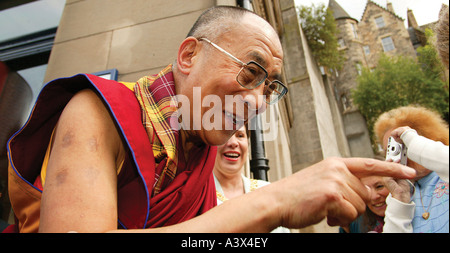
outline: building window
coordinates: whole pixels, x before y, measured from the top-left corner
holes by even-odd
[[[357,62],[356,64],[356,68],[358,75],[361,75],[362,73],[362,67],[361,63]]]
[[[6,1],[9,3],[14,3],[11,8],[2,9],[3,5],[0,4],[0,24],[2,24],[2,29],[0,29],[0,61],[6,64],[11,71],[14,71],[24,78],[32,90],[33,94],[31,105],[32,106],[43,85],[44,78],[47,68],[47,64],[61,15],[65,6],[65,1],[57,0],[47,0],[45,1]]]
[[[342,94],[341,97],[341,101],[343,108],[343,110],[344,112],[348,110],[349,108],[349,102],[347,98],[346,94]]]
[[[388,52],[394,50],[395,48],[392,38],[389,36],[390,37],[386,37],[381,39],[383,48],[385,52]]]
[[[110,70],[106,70],[98,72],[92,73],[93,74],[100,77],[105,78],[103,79],[113,80],[117,81],[118,79],[118,70],[116,69],[108,69]]]
[[[326,73],[325,72],[325,68],[323,66],[319,66],[319,69],[321,73],[321,75],[325,75]]]
[[[357,39],[358,39],[357,29],[355,24],[351,23],[352,30],[354,38]]]
[[[380,28],[385,27],[385,23],[384,20],[382,16],[375,18],[375,22],[378,28]]]
[[[345,40],[341,38],[337,40],[339,41],[338,42],[339,48],[344,48],[345,46]]]
[[[370,53],[370,47],[368,46],[363,46],[363,48],[365,55],[369,55]]]

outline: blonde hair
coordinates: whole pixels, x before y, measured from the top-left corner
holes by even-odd
[[[435,141],[439,141],[446,145],[449,145],[449,129],[448,125],[437,112],[431,110],[423,107],[415,106],[406,106],[393,109],[380,115],[374,125],[374,131],[380,144],[383,143],[383,137],[385,133],[398,127],[407,126],[416,130],[418,134]]]

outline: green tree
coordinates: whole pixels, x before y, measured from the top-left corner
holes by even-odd
[[[417,49],[418,57],[418,61],[426,75],[436,78],[441,78],[445,80],[445,68],[437,51],[435,44],[435,36],[433,30],[426,28],[425,33],[427,44]],[[447,84],[447,90],[448,88],[448,80],[446,80]]]
[[[442,81],[440,77],[433,76],[423,69],[419,63],[414,59],[402,56],[390,57],[384,55],[380,57],[376,69],[372,70],[364,68],[361,75],[358,78],[358,84],[356,89],[352,90],[352,95],[353,101],[367,121],[370,134],[373,140],[373,124],[380,114],[394,108],[412,104],[419,105],[438,111],[443,117],[448,113],[449,109],[448,96],[449,96],[448,89],[445,88],[446,84]]]
[[[340,69],[342,66],[344,61],[344,57],[342,52],[338,50],[337,29],[334,17],[332,12],[330,9],[326,8],[324,4],[320,4],[316,7],[313,3],[311,6],[302,6],[298,8],[300,21],[301,21],[301,26],[313,55],[319,65],[331,69]]]

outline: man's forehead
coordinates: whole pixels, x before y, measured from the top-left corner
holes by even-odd
[[[249,58],[254,61],[258,63],[264,68],[267,70],[268,66],[268,64],[265,58],[257,51],[251,51],[249,54]],[[278,72],[278,70],[276,70],[272,72],[274,73],[270,73],[269,79],[273,79],[280,80],[281,78],[281,73]]]
[[[240,59],[246,61],[253,60],[268,70],[274,66],[268,66],[274,64],[276,69],[281,67],[283,55],[282,47],[278,35],[271,25],[265,20],[255,14],[248,14],[243,18],[239,24],[234,26],[225,37],[229,39],[232,44],[238,44],[244,54],[240,56],[247,59]],[[270,73],[271,77],[274,75],[279,77],[279,73]]]
[[[249,54],[249,56],[250,58],[258,63],[265,68],[267,67],[267,62],[264,58],[259,52],[255,51],[251,51]]]
[[[273,43],[275,44],[279,44],[280,43],[278,34],[271,24],[261,17],[255,14],[248,14],[244,16],[244,17],[239,23],[239,25],[234,25],[233,28],[242,29],[241,32],[250,34],[255,33],[257,33],[265,37]]]

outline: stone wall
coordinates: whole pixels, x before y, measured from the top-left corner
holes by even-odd
[[[352,99],[351,90],[357,87],[357,78],[362,67],[367,67],[367,61],[363,49],[363,37],[357,21],[353,19],[347,18],[336,20],[337,27],[339,32],[339,39],[344,42],[340,49],[344,54],[346,60],[341,70],[337,70],[337,75],[334,76],[333,81],[337,88],[337,94],[339,101],[339,107],[342,113],[342,117],[345,135],[347,139],[350,155],[356,157],[373,157],[373,153],[370,138],[365,120],[354,105]]]
[[[135,81],[142,76],[155,73],[175,60],[179,44],[184,38],[199,15],[206,9],[215,5],[217,1],[211,0],[190,0],[188,4],[182,4],[177,0],[133,0],[133,5],[127,0],[117,0],[113,1],[103,0],[90,1],[84,0],[67,0],[57,33],[49,62],[45,80],[48,81],[58,77],[69,76],[83,72],[92,73],[117,67],[119,74],[119,80],[128,81]]]
[[[284,62],[286,75],[290,89],[289,94],[291,100],[293,113],[294,117],[293,126],[289,133],[291,146],[291,153],[293,172],[298,171],[331,156],[341,156],[340,147],[337,143],[337,137],[332,114],[336,111],[330,109],[330,103],[324,82],[320,71],[316,63],[313,58],[304,36],[302,32],[298,17],[293,1],[281,1],[283,16],[284,31],[282,40],[285,56]]]

